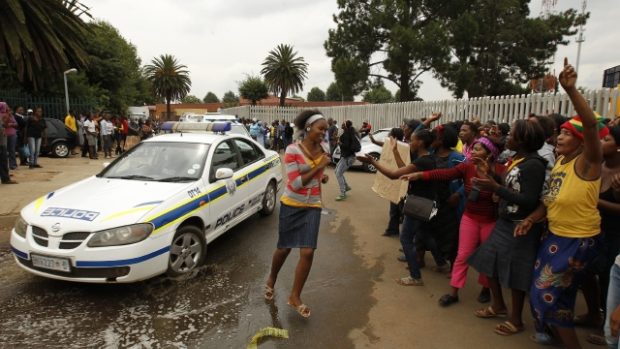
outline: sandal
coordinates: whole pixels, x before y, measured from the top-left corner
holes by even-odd
[[[438,302],[440,306],[445,307],[458,302],[459,300],[458,296],[453,296],[449,294],[445,294],[440,298]]]
[[[608,345],[604,336],[596,333],[591,333],[586,337],[586,341],[592,344],[602,346]]]
[[[305,304],[301,304],[297,306],[289,302],[287,302],[287,304],[296,310],[301,316],[305,318],[309,318],[311,314],[310,308],[306,305]]]
[[[497,312],[494,310],[492,306],[487,306],[489,307],[479,309],[474,312],[474,316],[481,318],[492,318],[501,316],[505,316],[507,315],[507,311],[505,310]]]
[[[264,298],[269,301],[273,300],[274,296],[274,288],[269,287],[268,285],[264,285]]]
[[[402,278],[394,280],[400,285],[403,286],[424,286],[424,283],[422,279],[416,279],[409,276]]]
[[[519,326],[514,325],[513,323],[509,321],[505,321],[505,322],[498,324],[495,328],[494,332],[500,335],[507,336],[513,335],[521,332],[525,329],[523,324]]]

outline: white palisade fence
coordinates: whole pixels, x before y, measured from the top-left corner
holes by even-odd
[[[369,121],[375,129],[399,126],[404,119],[415,118],[420,119],[428,116],[434,112],[439,112],[443,113],[442,122],[473,119],[477,117],[483,122],[490,120],[511,123],[517,119],[523,118],[532,113],[542,115],[557,113],[567,116],[571,116],[575,113],[567,94],[557,93],[555,94],[536,94],[488,97],[435,101],[423,101],[327,107],[318,107],[322,114],[339,122],[346,120],[351,120],[355,126],[359,127],[363,121]],[[253,118],[271,123],[275,120],[283,120],[292,121],[299,112],[309,108],[264,106],[241,106],[222,110],[223,113],[236,115],[241,118]],[[620,114],[618,109],[619,89],[601,89],[586,92],[584,96],[592,108],[602,116],[611,119]]]

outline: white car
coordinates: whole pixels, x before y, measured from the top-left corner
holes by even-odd
[[[282,183],[281,161],[277,153],[262,148],[248,137],[232,134],[176,134],[162,135],[143,141],[117,159],[97,175],[47,194],[24,207],[11,235],[10,244],[18,265],[32,273],[51,278],[73,281],[99,283],[114,282],[122,283],[143,280],[166,272],[172,276],[188,273],[204,261],[207,244],[256,212],[268,215],[274,211],[277,193]]]
[[[383,148],[373,143],[372,143],[369,136],[365,136],[360,140],[361,150],[357,154],[368,154],[372,156],[378,160],[380,157]],[[376,139],[374,140],[383,141],[388,138],[391,128],[384,128],[373,132],[373,137]],[[378,170],[371,164],[365,164],[356,159],[352,167],[361,168],[369,172],[374,173]],[[337,146],[332,155],[332,159],[333,163],[337,164],[341,156],[340,152],[340,148],[341,147]]]

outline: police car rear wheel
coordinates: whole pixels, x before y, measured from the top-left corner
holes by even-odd
[[[263,199],[263,206],[260,212],[263,215],[271,215],[275,209],[276,203],[276,188],[274,182],[270,182],[267,187]]]
[[[168,267],[168,275],[175,276],[185,274],[196,268],[197,266],[201,265],[204,260],[205,254],[205,242],[201,230],[193,226],[184,226],[178,230],[173,239],[171,246]]]

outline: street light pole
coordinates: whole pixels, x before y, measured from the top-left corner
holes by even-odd
[[[65,70],[63,74],[64,78],[65,95],[66,103],[66,108],[67,116],[69,113],[69,98],[68,91],[67,78],[67,74],[77,72],[77,69],[73,68],[66,71]]]

